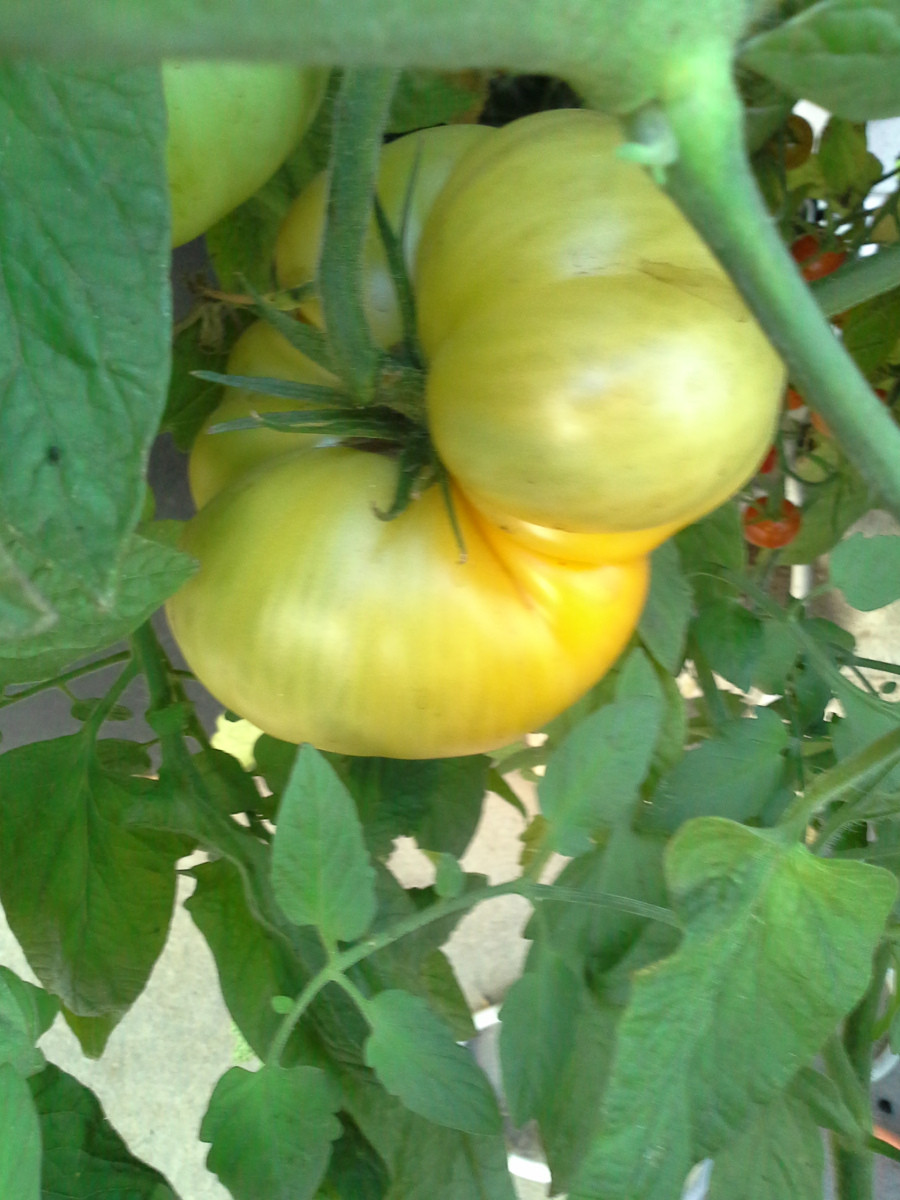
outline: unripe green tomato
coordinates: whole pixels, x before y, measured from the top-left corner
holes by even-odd
[[[412,277],[423,225],[436,198],[462,156],[493,133],[485,126],[465,124],[431,128],[413,133],[387,144],[382,153],[376,192],[394,232],[403,230],[402,245],[407,270]],[[276,274],[281,287],[292,287],[316,279],[324,230],[329,176],[323,172],[295,199],[282,224],[275,250]],[[364,250],[362,291],[364,309],[374,340],[385,348],[400,341],[403,329],[394,286],[374,216],[370,222]],[[315,296],[299,306],[306,317],[321,327],[322,323],[321,305]]]
[[[282,164],[312,121],[324,91],[327,72],[281,64],[189,60],[164,62],[161,71],[168,118],[167,161],[172,211],[172,246],[178,246],[195,238],[256,192]]]

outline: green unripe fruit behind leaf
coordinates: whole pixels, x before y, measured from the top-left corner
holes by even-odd
[[[161,69],[168,116],[167,161],[172,208],[172,246],[178,246],[198,236],[257,191],[271,177],[299,141],[314,116],[324,90],[327,72],[281,64],[210,61],[166,61]]]

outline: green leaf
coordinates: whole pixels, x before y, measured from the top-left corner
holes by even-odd
[[[639,634],[645,647],[664,668],[674,675],[682,665],[688,622],[691,610],[691,592],[682,570],[678,550],[674,541],[667,541],[653,552],[651,559],[652,570],[649,594],[639,624]]]
[[[333,1144],[331,1157],[323,1186],[332,1190],[325,1195],[334,1195],[340,1200],[383,1200],[390,1185],[387,1168],[377,1153],[361,1134],[356,1124],[344,1114],[340,1114],[343,1130],[342,1136]]]
[[[388,131],[395,134],[446,123],[473,110],[484,98],[486,90],[485,77],[472,73],[451,75],[426,71],[404,70],[400,76],[392,101],[387,127]]]
[[[860,203],[883,173],[883,168],[879,159],[868,151],[865,126],[833,116],[828,122],[821,136],[818,152],[818,158],[828,195],[833,198],[845,209],[851,209]]]
[[[824,1152],[821,1132],[806,1103],[790,1090],[760,1110],[753,1120],[716,1156],[707,1200],[821,1200],[823,1192]]]
[[[97,1060],[102,1057],[108,1041],[118,1022],[117,1016],[84,1017],[74,1013],[63,1005],[61,1011],[64,1020],[77,1039],[82,1052],[88,1058]]]
[[[43,1200],[108,1200],[178,1200],[175,1192],[159,1172],[133,1156],[109,1122],[96,1096],[76,1079],[51,1064],[30,1081],[33,1100],[39,1116],[44,1149],[41,1193]],[[20,1193],[3,1192],[11,1197]]]
[[[843,762],[879,738],[897,729],[900,718],[900,708],[893,704],[880,701],[856,687],[848,680],[837,684],[835,691],[844,711],[844,717],[832,723],[833,744],[839,762]],[[861,791],[858,786],[848,793],[847,800],[854,803],[859,819],[897,812],[900,801],[900,767],[894,767]]]
[[[279,805],[276,834],[272,849],[272,882],[276,897],[287,917],[299,925],[315,925],[326,939],[351,941],[365,933],[375,914],[374,870],[369,860],[352,797],[323,756],[312,747],[302,747]]]
[[[602,828],[620,821],[635,803],[640,785],[647,773],[661,725],[662,705],[658,698],[646,695],[619,701],[598,710],[572,731],[549,761],[545,775],[539,785],[541,810],[549,825],[549,844],[560,853],[573,857],[590,850]]]
[[[201,1126],[200,1139],[212,1144],[206,1162],[237,1200],[312,1200],[328,1166],[332,1143],[341,1135],[342,1127],[336,1116],[340,1094],[322,1070],[304,1066],[287,1069],[265,1066],[253,1073],[235,1066],[219,1079]]]
[[[732,573],[743,571],[746,563],[746,544],[743,537],[739,507],[734,501],[730,501],[699,521],[678,533],[674,540],[680,554],[684,573],[692,586],[699,607],[723,596],[730,597],[734,594],[733,584],[721,581],[722,570]]]
[[[763,626],[761,620],[735,599],[720,599],[703,606],[693,624],[692,631],[696,646],[711,669],[743,691],[749,690],[763,641]]]
[[[640,827],[672,833],[691,817],[720,816],[743,822],[760,816],[772,796],[784,785],[787,769],[785,755],[788,745],[788,731],[776,712],[761,706],[752,718],[741,718],[725,725],[718,736],[695,747],[659,782],[651,803],[641,808]]]
[[[0,897],[11,927],[37,977],[77,1015],[121,1017],[139,995],[166,940],[175,894],[175,862],[184,852],[183,840],[131,829],[127,819],[133,802],[155,796],[159,785],[153,780],[120,776],[105,769],[95,755],[91,738],[82,733],[9,750],[0,760]]]
[[[450,855],[439,853],[433,856],[436,868],[435,881],[435,890],[438,896],[445,898],[454,898],[462,893],[465,887],[466,877],[464,872],[457,859]]]
[[[602,988],[618,985],[605,977],[628,958],[632,968],[647,963],[634,960],[642,941],[649,930],[662,931],[668,948],[678,940],[678,931],[671,926],[663,926],[637,915],[607,907],[598,917],[598,907],[589,902],[611,894],[662,906],[668,902],[662,868],[663,839],[634,831],[629,814],[612,832],[605,844],[570,862],[559,876],[556,895],[543,900],[528,925],[525,934],[536,943],[531,953],[539,954],[543,946],[549,946],[578,973],[588,964],[593,979],[603,978]]]
[[[4,546],[0,542],[0,648],[4,643],[21,641],[41,634],[53,626],[58,619],[58,615],[46,599],[17,566]]]
[[[224,372],[227,360],[221,328],[213,335],[208,327],[208,322],[201,317],[179,331],[174,339],[172,349],[172,368],[165,411],[160,429],[171,434],[178,449],[184,452],[188,451],[206,419],[220,403],[222,396],[218,387],[195,376],[194,371]]]
[[[51,567],[34,567],[34,578],[59,616],[52,627],[0,647],[0,686],[46,679],[71,663],[126,637],[153,614],[159,607],[196,569],[194,562],[184,554],[151,540],[135,535],[128,544],[120,569],[115,605],[101,612],[85,598],[74,576],[74,567],[61,574]]]
[[[566,962],[548,947],[542,947],[540,951],[529,956],[528,970],[512,987],[504,1000],[501,1013],[500,1048],[505,1097],[513,1123],[519,1127],[538,1115],[546,1097],[557,1088],[560,1068],[567,1062],[573,1046],[584,984]]]
[[[42,1069],[45,1061],[42,1053],[36,1048],[35,1043],[51,1026],[59,1009],[57,1000],[41,989],[23,980],[6,967],[0,965],[0,1064],[9,1063],[17,1073],[24,1076],[32,1074]]]
[[[184,904],[207,942],[215,960],[222,994],[231,1015],[250,1048],[262,1059],[266,1058],[282,1020],[271,1006],[273,996],[297,996],[309,978],[282,939],[275,937],[255,919],[248,906],[239,872],[230,862],[222,859],[193,867],[191,872],[197,881],[194,893]],[[287,1066],[298,1062],[311,1063],[316,1052],[305,1025],[297,1025],[282,1055],[282,1063]]]
[[[344,1078],[345,1103],[365,1136],[387,1165],[392,1179],[388,1200],[492,1200],[516,1200],[508,1171],[506,1147],[502,1135],[474,1135],[431,1123],[410,1111],[376,1084],[371,1076],[356,1075]]]
[[[894,0],[820,0],[788,21],[750,40],[744,48],[742,62],[773,80],[789,94],[811,100],[832,113],[858,122],[900,115],[900,13]]]
[[[402,835],[415,837],[421,848],[458,857],[466,850],[479,820],[488,783],[489,757],[482,755],[445,759],[407,761],[396,759],[329,755],[328,758],[353,796],[370,853],[380,858],[386,858],[392,851],[394,839]],[[264,756],[269,748],[260,746]]]
[[[255,812],[259,811],[261,799],[253,778],[231,754],[213,747],[206,747],[199,753],[191,757],[210,797],[218,804],[223,813]]]
[[[874,494],[865,482],[844,459],[837,464],[836,472],[828,482],[816,487],[808,502],[804,504],[802,525],[796,538],[779,553],[779,561],[786,564],[809,563],[830,551],[838,542],[847,529],[874,504]]]
[[[501,1125],[499,1110],[489,1083],[467,1050],[456,1042],[449,1028],[440,1021],[422,999],[399,990],[387,990],[366,1003],[365,1014],[373,1029],[365,1045],[365,1059],[385,1088],[413,1112],[435,1123],[473,1134],[489,1134],[499,1132]]]
[[[615,697],[620,700],[641,696],[649,697],[662,705],[662,724],[653,755],[653,772],[668,769],[682,758],[687,732],[687,715],[685,701],[675,678],[656,663],[652,662],[640,648],[636,648],[625,660],[616,682]]]
[[[861,1103],[859,1112],[856,1117],[846,1103],[834,1081],[829,1077],[810,1067],[802,1068],[792,1082],[789,1091],[793,1098],[807,1107],[812,1118],[819,1127],[834,1131],[853,1142],[858,1143],[869,1135],[871,1124],[868,1096],[852,1072],[852,1068],[848,1063],[853,1085],[858,1092]],[[841,1047],[841,1053],[846,1057],[846,1051]]]
[[[848,604],[861,611],[870,611],[880,608],[900,598],[900,537],[893,535],[866,536],[858,532],[838,544],[830,556],[829,572],[833,585],[842,591]]]
[[[554,1194],[568,1191],[595,1132],[614,1051],[616,1024],[622,1010],[599,1001],[581,985],[581,1003],[574,1006],[571,1015],[573,1029],[571,1052],[559,1063],[554,1085],[542,1092],[538,1116],[541,1138],[552,1174]]]
[[[414,932],[393,941],[361,962],[352,972],[355,982],[364,981],[367,993],[377,993],[393,987],[421,997],[450,1027],[458,1040],[466,1040],[474,1035],[470,1011],[451,967],[440,949],[464,915],[464,909],[455,914],[433,921]],[[376,871],[378,911],[368,936],[376,936],[398,922],[409,918],[435,902],[436,890],[429,888],[404,888],[387,868],[379,864]],[[486,881],[483,876],[461,875],[461,889],[483,887]]]
[[[0,1194],[18,1200],[41,1200],[41,1169],[42,1151],[40,1127],[28,1085],[8,1062],[0,1065]]]
[[[36,573],[68,574],[85,607],[100,617],[114,605],[119,588],[120,561],[144,501],[143,467],[163,408],[169,360],[170,292],[168,277],[169,241],[163,153],[164,113],[158,73],[153,70],[122,71],[99,65],[46,69],[33,62],[6,61],[0,70],[0,124],[4,131],[0,194],[0,259],[4,263],[0,311],[0,540],[52,605],[53,595]]]
[[[848,313],[842,332],[844,346],[854,359],[862,372],[871,378],[883,367],[900,339],[900,289],[895,288],[857,306]]]
[[[780,619],[763,619],[762,624],[762,637],[758,652],[753,666],[752,685],[769,695],[784,695],[787,678],[795,664],[800,652],[797,639],[787,621]]]
[[[756,1105],[775,1099],[803,1063],[810,1061],[840,1020],[856,1004],[869,984],[872,956],[896,896],[896,882],[887,872],[863,863],[815,858],[800,844],[783,844],[775,836],[717,818],[701,818],[686,825],[671,842],[667,854],[667,878],[673,901],[685,925],[685,937],[675,954],[634,977],[632,999],[619,1025],[616,1059],[606,1095],[603,1125],[581,1169],[571,1200],[640,1200],[677,1194],[693,1161],[719,1152],[749,1120]],[[658,1153],[646,1155],[649,1138]]]

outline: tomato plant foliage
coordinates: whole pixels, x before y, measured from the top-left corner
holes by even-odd
[[[899,114],[900,17],[894,0],[832,0],[795,4],[552,1],[434,5],[418,0],[262,5],[251,29],[243,5],[84,0],[77,30],[42,0],[8,0],[0,14],[0,732],[0,901],[13,938],[0,972],[0,1179],[4,1196],[177,1196],[178,1164],[134,1157],[89,1089],[45,1058],[44,1034],[60,1019],[94,1059],[138,1000],[166,946],[181,877],[247,1060],[225,1071],[196,1121],[211,1170],[235,1200],[513,1200],[513,1128],[534,1121],[554,1189],[578,1200],[678,1200],[693,1165],[711,1158],[710,1197],[819,1200],[827,1130],[839,1200],[872,1193],[869,1075],[875,1039],[897,1040],[895,1004],[881,1011],[887,968],[896,967],[900,751],[895,652],[870,650],[854,616],[900,601],[897,536],[881,508],[900,510],[900,309],[895,162],[874,159],[865,122]],[[470,910],[511,895],[530,904],[523,967],[501,989],[499,1065],[487,1074],[471,1049],[473,981],[448,942]],[[519,875],[493,884],[465,857],[492,791],[519,824]],[[209,258],[171,324],[170,245],[202,232]],[[428,873],[412,881],[393,857],[398,838],[414,839]],[[824,104],[832,115],[817,132],[792,110],[799,99]]]

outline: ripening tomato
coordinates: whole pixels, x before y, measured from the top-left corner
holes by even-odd
[[[465,153],[492,134],[486,126],[465,124],[425,129],[390,142],[382,152],[377,193],[391,227],[399,233],[402,227],[402,244],[407,268],[412,275],[424,220],[452,171]],[[325,225],[328,177],[322,172],[294,201],[282,224],[275,250],[276,273],[280,286],[286,288],[315,279]],[[363,301],[373,338],[387,348],[400,340],[403,330],[394,285],[374,216],[370,223],[364,251]],[[321,306],[315,296],[299,306],[306,317],[318,325],[322,323]]]
[[[428,367],[426,396],[430,429],[440,457],[474,503],[494,517],[504,514],[530,524],[582,534],[625,533],[658,528],[662,538],[720,504],[753,475],[774,435],[784,377],[780,361],[705,243],[640,167],[617,156],[622,137],[616,121],[587,111],[553,111],[525,118],[494,133],[466,155],[435,202],[420,241],[416,273],[419,332]]]
[[[322,435],[279,431],[264,427],[245,431],[225,431],[209,434],[210,427],[245,417],[255,412],[286,412],[305,408],[302,402],[235,388],[224,388],[221,402],[202,427],[193,445],[189,461],[189,480],[191,492],[197,507],[201,507],[227,484],[263,461],[319,442]],[[279,379],[334,387],[336,379],[296,349],[278,332],[263,320],[248,326],[235,343],[225,368],[227,374]]]
[[[783,138],[778,147],[783,157],[784,166],[788,170],[793,170],[803,165],[810,157],[814,141],[814,133],[811,125],[805,118],[793,112],[787,119],[785,124]]]
[[[768,517],[764,503],[759,503],[748,506],[743,515],[743,526],[744,536],[747,542],[760,548],[773,549],[784,547],[793,541],[799,531],[802,521],[802,511],[789,500],[785,499],[781,502],[780,515]]]
[[[793,242],[790,248],[791,254],[798,265],[805,279],[809,282],[824,278],[838,269],[848,257],[844,250],[822,250],[819,239],[813,234],[805,234]]]
[[[543,724],[582,694],[617,658],[637,622],[645,594],[648,567],[642,559],[618,566],[568,563],[529,551],[486,523],[455,488],[454,507],[467,554],[463,561],[440,490],[433,486],[397,519],[384,523],[374,512],[389,507],[396,484],[397,463],[390,457],[357,449],[333,447],[277,456],[216,495],[187,526],[184,548],[199,559],[202,568],[166,605],[174,635],[191,669],[223,704],[276,737],[345,753],[417,758],[467,754],[494,749]]]
[[[181,60],[163,62],[162,79],[168,118],[167,162],[172,211],[172,246],[178,246],[195,238],[256,192],[278,168],[298,142],[315,115],[325,87],[327,72],[282,64]]]

